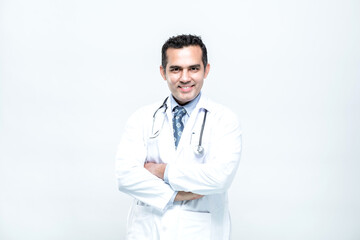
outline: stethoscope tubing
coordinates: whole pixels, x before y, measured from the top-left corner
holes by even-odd
[[[204,116],[201,128],[200,134],[199,141],[198,145],[194,147],[194,151],[195,155],[199,157],[203,156],[204,152],[204,148],[202,146],[202,139],[205,125],[206,121],[207,113],[208,112],[205,108],[204,110]],[[154,112],[153,116],[152,135],[150,138],[152,139],[157,137],[160,133],[161,128],[155,132],[157,133],[153,133],[154,129],[155,122],[156,116],[159,110],[164,107],[164,111],[165,113],[168,107],[166,103],[168,99],[168,97],[167,97],[159,108]],[[162,129],[163,125],[163,123],[161,127]]]

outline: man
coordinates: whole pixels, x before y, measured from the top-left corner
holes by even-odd
[[[193,240],[197,239],[208,240],[230,239],[230,220],[228,206],[227,191],[233,179],[239,163],[241,151],[241,130],[236,116],[228,109],[207,99],[201,92],[204,80],[208,75],[210,67],[207,61],[207,50],[200,37],[189,35],[181,35],[168,39],[162,47],[162,64],[160,68],[161,75],[168,85],[171,95],[162,102],[142,108],[133,114],[128,122],[117,153],[116,173],[120,191],[128,194],[134,198],[133,204],[128,217],[127,239],[166,239]]]

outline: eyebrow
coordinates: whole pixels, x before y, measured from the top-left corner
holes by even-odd
[[[196,65],[191,65],[187,67],[189,68],[199,68],[202,66],[199,64],[194,64]],[[182,69],[182,67],[181,66],[173,65],[168,67],[170,68],[168,69],[173,69],[177,68]]]
[[[202,66],[199,64],[195,64],[197,65],[192,65],[188,67],[190,68],[200,68]]]

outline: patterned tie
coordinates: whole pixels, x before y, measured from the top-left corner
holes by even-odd
[[[182,134],[184,127],[184,125],[182,121],[183,116],[187,113],[186,112],[185,108],[180,106],[176,106],[174,109],[173,125],[173,129],[175,146],[177,149],[178,144]]]

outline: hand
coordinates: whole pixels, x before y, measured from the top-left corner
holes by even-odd
[[[146,169],[154,175],[161,179],[164,179],[164,174],[166,166],[166,164],[161,163],[157,163],[149,162],[144,164],[145,169]]]
[[[190,192],[179,191],[176,196],[174,200],[175,201],[179,201],[194,200],[199,199],[203,197],[203,195],[201,195]]]

